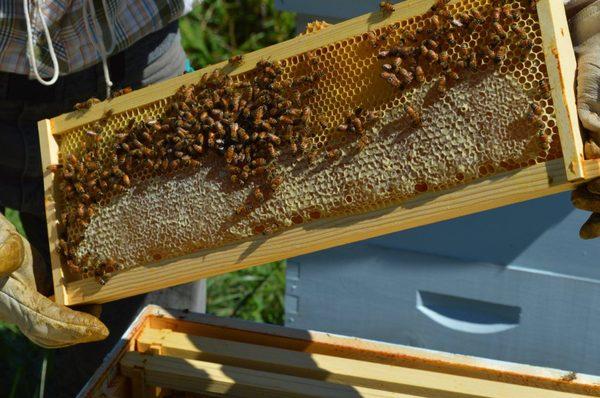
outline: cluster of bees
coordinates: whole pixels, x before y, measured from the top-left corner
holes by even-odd
[[[276,172],[274,161],[283,153],[299,156],[308,151],[307,124],[312,114],[307,102],[316,93],[312,87],[322,76],[320,71],[284,80],[281,64],[262,59],[250,76],[237,80],[217,70],[202,76],[198,83],[180,88],[172,97],[163,117],[136,122],[133,118],[126,127],[116,132],[114,145],[108,159],[101,159],[98,150],[102,139],[101,126],[103,120],[94,128],[86,132],[89,139],[79,156],[72,153],[64,155],[60,164],[50,166],[50,170],[56,173],[61,189],[69,206],[61,213],[59,251],[70,269],[87,277],[94,276],[103,285],[111,273],[123,267],[116,260],[84,258],[77,262],[74,251],[81,240],[68,232],[88,225],[102,199],[111,194],[119,194],[133,185],[137,170],[143,170],[152,175],[159,175],[199,167],[209,156],[221,158],[231,184],[239,187],[254,181],[252,193],[246,202],[236,213],[242,215],[276,191],[283,181],[283,177]],[[315,56],[306,56],[307,62],[314,66],[317,62]],[[242,62],[240,57],[229,62],[236,63]]]
[[[313,159],[319,151],[311,147],[310,130],[316,128],[326,131],[329,127],[311,114],[309,101],[316,93],[316,86],[324,74],[314,53],[309,51],[304,56],[306,74],[284,80],[282,64],[266,60],[259,61],[254,70],[236,79],[217,70],[202,76],[198,83],[180,88],[170,99],[165,113],[161,117],[136,122],[133,118],[127,126],[115,134],[113,146],[108,158],[99,155],[100,144],[103,140],[102,126],[111,115],[107,114],[92,128],[86,132],[88,139],[80,153],[63,155],[60,164],[49,166],[55,172],[68,205],[60,216],[59,251],[69,269],[86,277],[95,277],[103,285],[111,273],[124,267],[115,259],[80,258],[76,260],[75,249],[83,237],[67,232],[85,229],[104,198],[124,192],[134,184],[139,171],[147,175],[161,175],[196,168],[216,158],[221,160],[230,184],[240,187],[254,182],[251,196],[235,211],[238,216],[246,215],[255,205],[268,199],[283,182],[283,176],[278,173],[274,163],[282,156],[306,155],[307,160]],[[476,72],[490,65],[500,66],[507,56],[509,44],[515,43],[526,54],[534,46],[526,32],[518,26],[520,12],[500,0],[489,16],[484,17],[478,10],[452,15],[447,8],[448,0],[438,0],[425,16],[425,26],[415,31],[405,31],[396,45],[386,45],[390,32],[400,28],[399,24],[390,25],[379,34],[369,31],[367,35],[376,56],[382,63],[380,75],[393,89],[402,91],[414,88],[435,77],[438,95],[445,95],[449,86],[469,72]],[[368,129],[380,117],[377,112],[359,108],[345,112],[336,129],[339,133],[355,135],[359,151],[369,144]],[[543,108],[533,102],[527,114],[528,119],[542,131],[545,125],[541,119]],[[469,47],[462,38],[471,36],[475,29],[485,36],[484,46]],[[407,104],[405,111],[415,128],[423,124],[420,111]],[[394,13],[394,5],[384,1],[379,4],[385,16]],[[229,65],[238,66],[245,60],[242,55],[236,55],[229,59]],[[99,100],[92,99],[76,105],[76,109],[88,108]],[[339,149],[328,149],[326,155],[330,160],[339,157]],[[539,90],[549,97],[549,87],[547,81],[541,81]],[[113,96],[124,94],[132,90],[125,88]],[[459,56],[450,56],[450,49],[455,49]]]
[[[508,55],[509,44],[516,41],[517,46],[525,56],[533,47],[533,43],[526,32],[518,24],[521,17],[521,11],[514,10],[509,2],[498,0],[490,15],[485,17],[476,8],[467,13],[452,14],[446,7],[450,0],[437,0],[426,15],[425,26],[414,31],[404,31],[398,45],[383,48],[391,31],[399,28],[398,24],[390,26],[378,35],[371,31],[368,34],[370,42],[377,51],[377,58],[383,61],[381,75],[384,80],[395,89],[403,91],[423,84],[431,77],[437,77],[436,85],[439,95],[445,95],[450,84],[459,80],[466,72],[479,72],[490,65],[497,66],[501,65]],[[543,113],[538,104],[532,104],[527,117],[542,131],[544,124],[539,117]],[[465,42],[460,43],[464,37],[470,37],[475,30],[486,36],[482,46],[472,47]],[[422,122],[421,114],[410,105],[406,105],[406,114],[415,126],[420,126]],[[394,11],[394,7],[390,2],[380,2],[380,8],[385,15]],[[547,81],[541,81],[540,90],[544,96],[548,96],[549,89]],[[457,49],[458,57],[451,57],[449,49]],[[536,5],[536,0],[527,3],[532,10]]]

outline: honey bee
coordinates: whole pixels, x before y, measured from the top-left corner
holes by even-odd
[[[248,209],[246,205],[245,204],[241,204],[235,209],[235,213],[239,216],[241,216],[247,214]]]
[[[387,1],[381,1],[379,5],[381,11],[385,14],[389,14],[393,12],[394,12],[394,5],[391,3]]]
[[[76,156],[71,153],[69,153],[68,155],[67,153],[66,159],[70,164],[74,166],[78,166],[79,162]]]
[[[473,18],[469,15],[464,13],[461,13],[456,16],[456,18],[452,21],[455,26],[460,27],[469,27],[469,25],[473,22]]]
[[[111,99],[127,94],[131,93],[133,90],[129,85],[128,87],[122,88],[122,89],[111,92],[110,99]]]
[[[364,129],[363,124],[360,118],[356,117],[354,117],[351,119],[351,123],[355,131],[356,132],[360,134],[364,133]]]
[[[243,59],[243,55],[242,54],[238,54],[240,55],[237,55],[230,57],[228,61],[230,65],[238,65],[242,63]]]
[[[127,152],[130,152],[131,150],[130,145],[124,142],[120,144],[120,147]]]
[[[270,133],[268,133],[267,136],[268,140],[272,142],[272,143],[276,145],[280,145],[281,144],[281,140],[277,135]]]
[[[415,69],[415,74],[416,78],[419,83],[424,83],[425,81],[425,75],[422,67],[421,66],[417,66]]]
[[[78,217],[84,217],[86,212],[86,210],[85,206],[81,203],[79,203],[77,207],[77,208],[76,212]]]
[[[307,138],[305,137],[301,139],[300,144],[300,148],[304,151],[308,150],[310,146],[310,140]]]
[[[357,142],[357,147],[358,151],[361,151],[367,147],[370,142],[370,140],[368,136],[363,134]]]
[[[386,41],[388,36],[387,33],[383,33],[378,36],[372,31],[368,31],[367,33],[367,37],[373,48],[378,48]]]
[[[485,20],[481,14],[478,10],[475,9],[471,11],[471,14],[473,18],[473,21],[477,24],[483,24]]]
[[[74,106],[74,110],[85,110],[90,108],[91,106],[100,102],[100,100],[92,97],[85,101],[80,103],[76,103]]]
[[[129,176],[127,174],[123,174],[122,179],[123,184],[125,187],[129,187],[131,186],[131,182]]]
[[[227,149],[225,153],[225,161],[228,163],[232,163],[234,158],[235,153],[234,150],[235,149],[233,145],[230,145]]]
[[[496,22],[495,21],[492,25],[496,34],[498,34],[501,38],[506,39],[508,36],[507,32],[504,29],[500,23]]]
[[[490,42],[489,42],[491,47],[494,48],[501,44],[502,40],[499,35],[495,34],[493,34],[490,38]]]
[[[536,103],[532,103],[530,104],[531,112],[534,114],[540,116],[538,115],[542,115],[543,111],[542,107],[540,106]]]
[[[492,21],[495,22],[500,22],[500,18],[502,14],[502,9],[498,7],[497,7],[493,9],[492,16]]]
[[[314,52],[312,51],[307,51],[309,52],[305,53],[305,59],[308,63],[312,65],[316,65],[318,64],[318,60]]]
[[[400,87],[401,83],[397,76],[392,73],[386,72],[381,72],[381,77],[387,81],[390,85],[396,88]]]
[[[540,130],[544,129],[545,125],[544,121],[538,116],[536,115],[532,112],[531,111],[528,115],[528,120],[533,123],[536,128]]]
[[[460,77],[456,71],[450,69],[446,71],[446,74],[450,79],[455,80],[455,81],[460,79]]]
[[[241,140],[241,142],[246,142],[250,140],[250,136],[249,135],[245,130],[246,129],[240,128],[238,133]]]
[[[258,158],[253,160],[252,160],[251,164],[256,167],[265,166],[267,162],[265,158]]]
[[[413,32],[409,31],[404,31],[402,35],[402,40],[405,41],[410,41],[415,42],[417,39],[416,35]]]
[[[61,164],[50,164],[46,169],[50,172],[55,174],[63,168],[63,165]]]
[[[267,149],[270,156],[274,158],[278,156],[279,155],[278,151],[277,151],[272,143],[268,143],[270,144],[267,144]]]
[[[511,27],[512,30],[516,33],[520,40],[527,40],[528,38],[528,36],[524,29],[515,24],[512,24]]]
[[[549,98],[550,96],[550,84],[545,78],[544,80],[540,80],[538,83],[538,89],[540,94],[545,98]]]
[[[428,33],[431,33],[440,29],[441,27],[441,21],[439,16],[437,15],[433,15],[430,19],[431,26],[432,27],[428,28]]]
[[[114,111],[112,109],[108,109],[106,110],[105,110],[102,116],[99,121],[102,123],[104,123],[113,115]]]
[[[507,51],[508,51],[506,46],[500,46],[495,53],[495,54],[493,58],[494,63],[498,64],[502,62],[502,60],[506,57]]]
[[[427,39],[423,41],[423,45],[431,49],[437,49],[439,45],[437,42],[431,39]]]
[[[281,176],[275,176],[270,182],[270,186],[273,191],[275,191],[283,182],[283,177]]]
[[[292,153],[292,154],[296,154],[298,151],[298,146],[296,142],[294,141],[293,140],[290,144],[290,149]]]
[[[281,115],[278,120],[280,124],[285,125],[292,125],[294,122],[294,120],[290,117],[284,114],[285,115]]]
[[[412,122],[414,126],[421,126],[422,124],[422,120],[420,115],[417,111],[416,112],[412,106],[406,105],[405,109]]]
[[[339,149],[335,148],[331,149],[326,151],[326,157],[330,160],[334,160],[340,157],[341,156],[341,152]]]
[[[377,36],[373,31],[369,31],[368,30],[367,35],[368,40],[373,48],[378,48],[380,44],[378,40]],[[382,51],[378,54],[380,54],[382,58],[388,57],[387,56],[388,52],[384,51]]]
[[[513,11],[510,4],[506,4],[502,6],[502,15],[506,18],[512,20],[516,20],[518,17],[518,11]]]
[[[455,36],[453,32],[447,32],[446,35],[446,39],[449,45],[452,46],[456,45],[457,44],[456,41]]]
[[[399,68],[398,72],[402,78],[404,82],[408,84],[412,82],[413,78],[413,74],[405,69],[403,68]]]
[[[521,40],[519,43],[519,45],[522,49],[529,50],[533,47],[533,42],[529,39],[524,39],[526,40]]]
[[[80,194],[84,194],[85,192],[85,190],[83,186],[80,182],[76,182],[73,184],[76,191],[77,192]]]
[[[256,187],[253,191],[254,198],[260,202],[264,201],[264,196],[260,188],[258,187]]]
[[[316,89],[312,88],[305,91],[301,94],[301,98],[303,99],[307,99],[315,96],[317,92]]]
[[[105,286],[108,281],[108,279],[106,275],[101,275],[103,276],[98,276],[97,275],[96,280],[100,285]]]
[[[488,57],[490,59],[494,59],[494,58],[496,55],[495,51],[494,51],[488,46],[486,46],[479,51],[479,54],[482,56]]]
[[[63,239],[59,239],[59,244],[57,248],[59,252],[60,253],[65,255],[69,255],[68,254],[70,250],[68,243]]]
[[[375,111],[370,111],[366,113],[365,118],[365,119],[367,123],[371,123],[379,119],[379,113]]]
[[[449,59],[449,55],[447,51],[442,51],[439,55],[439,61],[440,65],[444,68],[447,68]]]
[[[479,63],[476,55],[474,52],[470,54],[470,55],[467,62],[467,66],[472,70],[475,71],[478,69]]]
[[[164,172],[165,171],[168,170],[168,169],[170,165],[170,161],[169,163],[168,159],[163,159],[163,160],[160,165],[160,166]]]
[[[469,47],[466,43],[461,44],[459,51],[460,50],[461,55],[466,56],[467,56],[471,53],[471,49]]]
[[[441,76],[438,81],[438,90],[442,95],[446,93],[447,91],[447,81],[445,76]]]
[[[426,55],[426,57],[429,61],[433,62],[437,62],[439,58],[438,54],[434,51],[433,50],[429,50]]]

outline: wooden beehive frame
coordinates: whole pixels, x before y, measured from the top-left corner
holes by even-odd
[[[93,302],[106,302],[199,279],[377,236],[544,196],[571,189],[579,182],[600,176],[600,160],[583,160],[583,145],[578,122],[574,91],[576,64],[564,9],[560,1],[540,0],[537,5],[553,99],[556,111],[563,154],[563,158],[479,180],[447,191],[421,195],[398,206],[349,217],[324,219],[312,222],[309,229],[304,224],[269,237],[257,236],[249,240],[117,273],[102,287],[93,278],[71,282],[65,281],[56,247],[58,240],[55,205],[53,197],[53,175],[47,171],[44,178],[47,218],[56,302],[68,305]],[[362,16],[246,55],[242,64],[237,67],[222,63],[151,86],[94,106],[88,111],[67,114],[38,122],[43,168],[58,162],[58,147],[56,139],[62,133],[99,119],[109,110],[116,114],[151,103],[171,95],[182,85],[195,83],[200,75],[218,68],[236,74],[251,70],[260,59],[284,59],[372,29],[424,13],[431,7],[433,0],[414,0],[397,5],[394,13],[385,19],[380,12]]]
[[[78,398],[105,397],[155,397],[164,389],[180,391],[218,393],[231,389],[241,396],[309,396],[343,396],[412,397],[416,393],[421,397],[438,396],[473,397],[555,397],[600,396],[600,378],[563,371],[475,358],[310,331],[304,331],[196,314],[167,311],[154,305],[145,308],[79,395]]]

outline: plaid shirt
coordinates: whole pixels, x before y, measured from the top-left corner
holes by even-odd
[[[52,64],[40,17],[43,17],[49,29],[53,45],[59,64],[60,74],[67,74],[78,71],[100,62],[101,57],[88,36],[84,22],[83,3],[88,0],[41,0],[42,16],[37,12],[36,0],[0,0],[0,71],[30,75],[30,65],[27,54],[27,33],[24,15],[23,1],[28,1],[33,35],[33,43],[39,72],[44,77],[50,77],[53,72]],[[105,0],[106,11],[101,0],[93,1],[97,22],[102,32],[105,48],[111,47],[111,37],[108,24],[112,24],[116,40],[113,55],[125,49],[144,36],[158,30],[191,10],[194,5],[199,4],[202,0]],[[94,27],[91,16],[87,15],[90,27]]]

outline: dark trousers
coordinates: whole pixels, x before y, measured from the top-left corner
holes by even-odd
[[[44,210],[42,174],[37,128],[37,120],[53,117],[72,110],[74,104],[92,97],[103,99],[105,95],[105,84],[101,64],[60,78],[55,85],[47,87],[18,74],[0,73],[0,210],[7,207],[21,211],[21,219],[29,241],[50,263]],[[54,351],[46,387],[46,397],[74,397],[88,379],[99,366],[106,353],[114,346],[143,303],[144,295],[104,305],[101,318],[110,329],[110,337],[104,341]],[[110,58],[109,64],[111,77],[116,89],[126,87],[139,88],[183,73],[185,65],[185,55],[181,46],[176,22],[142,39],[126,50]]]

